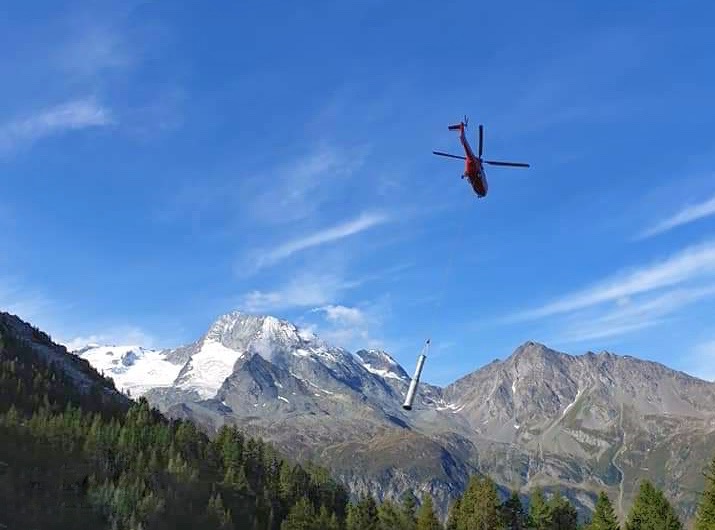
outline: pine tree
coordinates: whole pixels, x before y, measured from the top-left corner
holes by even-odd
[[[431,495],[427,494],[423,499],[422,505],[420,507],[417,514],[416,530],[442,530],[442,527],[434,512],[434,508]]]
[[[520,499],[518,493],[514,491],[509,498],[502,504],[501,511],[502,520],[504,527],[508,530],[522,530],[527,528],[528,518]]]
[[[610,500],[606,493],[602,491],[600,492],[596,502],[593,515],[590,523],[587,525],[585,530],[620,530],[620,527]]]
[[[656,489],[649,481],[645,480],[640,485],[639,492],[631,507],[628,519],[626,523],[626,530],[682,530],[683,526],[676,514],[673,508],[666,498],[661,490]]]
[[[293,472],[293,467],[288,461],[283,461],[280,466],[279,471],[279,491],[282,499],[287,502],[292,503],[296,495],[294,488],[295,484]]]
[[[13,403],[9,408],[5,415],[4,420],[5,425],[10,426],[16,426],[19,422],[19,413]]]
[[[238,468],[231,466],[228,467],[224,475],[223,483],[239,492],[244,493],[250,492],[250,486],[244,469],[242,465],[239,465]]]
[[[479,478],[473,474],[469,479],[467,486],[460,499],[455,511],[454,521],[456,521],[456,530],[468,530],[473,527],[475,528],[473,520],[476,507],[476,502],[479,492]]]
[[[715,529],[715,458],[713,458],[705,474],[706,481],[704,490],[698,508],[695,527],[695,530],[711,530]]]
[[[369,495],[364,497],[356,504],[352,504],[349,506],[346,523],[347,530],[377,530],[379,522],[377,512],[377,507],[373,498]]]
[[[340,530],[338,521],[336,516],[333,512],[332,515],[325,506],[321,506],[316,520],[316,524],[315,528],[321,530]]]
[[[319,530],[317,519],[314,507],[307,498],[303,497],[291,508],[287,517],[281,524],[281,530]]]
[[[401,519],[401,530],[415,530],[416,526],[416,513],[417,499],[411,489],[408,489],[402,494],[400,499],[401,503],[400,511]]]
[[[368,495],[358,504],[364,517],[364,524],[363,528],[366,530],[377,530],[378,525],[377,508],[376,502],[371,495]]]
[[[551,523],[551,511],[541,488],[535,488],[530,497],[529,510],[529,525],[535,530],[549,530]]]
[[[346,517],[346,530],[359,530],[359,526],[360,522],[359,517],[359,513],[357,505],[353,503],[350,503],[347,508]]]
[[[494,530],[501,528],[500,513],[500,504],[495,483],[487,476],[482,477],[472,476],[460,504],[460,509],[457,519],[457,530],[485,529]]]
[[[458,497],[454,502],[449,509],[448,517],[446,526],[446,530],[458,530],[458,521],[460,510],[461,501],[461,497]]]
[[[557,491],[549,502],[549,509],[551,522],[549,526],[550,530],[577,530],[577,514],[576,510],[570,502]]]
[[[403,528],[401,515],[397,505],[391,501],[386,499],[382,502],[378,508],[378,528],[381,530],[400,530]]]

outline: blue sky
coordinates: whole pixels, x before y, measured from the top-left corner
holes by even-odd
[[[447,2],[165,3],[15,2],[1,19],[0,154],[0,307],[35,323],[68,345],[87,341],[172,346],[195,340],[219,314],[235,309],[272,314],[315,329],[322,337],[354,350],[365,345],[387,348],[410,370],[425,337],[434,343],[424,375],[429,382],[446,383],[533,339],[573,354],[605,349],[655,360],[703,377],[715,378],[715,123],[712,21],[715,9],[710,2],[671,3],[573,2]],[[446,126],[469,114],[472,140],[478,123],[486,124],[485,156],[531,162],[530,170],[490,168],[488,198],[478,200],[461,176],[461,162],[432,156],[432,149],[460,152],[456,136]]]

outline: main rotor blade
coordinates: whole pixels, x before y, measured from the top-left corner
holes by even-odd
[[[526,163],[506,162],[483,160],[483,163],[499,166],[522,167],[530,167],[530,165]]]
[[[483,126],[481,123],[479,126],[479,138],[478,153],[478,157],[481,158],[482,157],[483,147]]]
[[[441,156],[465,160],[467,158],[466,157],[442,152],[434,151],[433,150],[433,154]]]

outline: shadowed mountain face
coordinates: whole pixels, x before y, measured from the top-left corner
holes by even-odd
[[[375,492],[380,498],[397,496],[407,487],[433,494],[443,514],[451,497],[463,489],[470,473],[479,470],[489,473],[504,488],[518,488],[525,492],[535,485],[561,489],[584,510],[592,507],[598,490],[608,491],[622,515],[628,508],[642,476],[662,486],[686,517],[692,516],[703,465],[715,449],[715,385],[653,363],[607,353],[570,356],[528,341],[505,360],[493,362],[442,389],[422,383],[411,413],[400,408],[409,384],[409,374],[385,352],[363,349],[354,354],[324,342],[314,335],[273,317],[235,312],[221,317],[198,342],[175,350],[148,352],[140,350],[130,357],[137,373],[146,373],[142,363],[150,363],[161,384],[152,387],[151,380],[131,381],[139,388],[150,387],[145,397],[169,415],[192,418],[210,432],[226,422],[236,424],[246,431],[264,437],[298,460],[311,459],[327,466],[356,493]],[[121,388],[125,364],[117,361],[117,374],[108,369]],[[172,374],[173,381],[167,385],[161,373]],[[81,354],[92,360],[92,348]]]

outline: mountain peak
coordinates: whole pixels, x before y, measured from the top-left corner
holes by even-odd
[[[371,349],[361,350],[356,352],[356,356],[358,356],[362,362],[363,367],[372,373],[386,377],[401,379],[409,379],[408,375],[398,362],[384,350]]]
[[[374,361],[387,363],[391,365],[397,365],[396,360],[385,351],[376,349],[362,349],[355,353],[360,356],[365,362]]]
[[[220,343],[228,347],[235,347],[257,338],[268,339],[280,339],[293,343],[300,340],[296,327],[289,323],[272,316],[251,314],[240,311],[233,311],[220,316],[212,323],[204,338],[204,341]]]
[[[547,350],[554,351],[544,344],[538,341],[528,340],[523,343],[517,347],[515,351],[525,350],[528,351],[534,351]]]
[[[571,358],[572,356],[568,354],[556,351],[539,342],[531,341],[527,341],[516,348],[507,361],[527,360],[546,362],[557,362],[566,358]]]
[[[299,328],[289,321],[270,315],[253,314],[239,310],[235,310],[220,316],[210,327],[206,335],[207,339],[220,342],[227,338],[235,340],[245,340],[253,337],[294,344],[304,341],[318,341],[317,336],[308,330]]]

